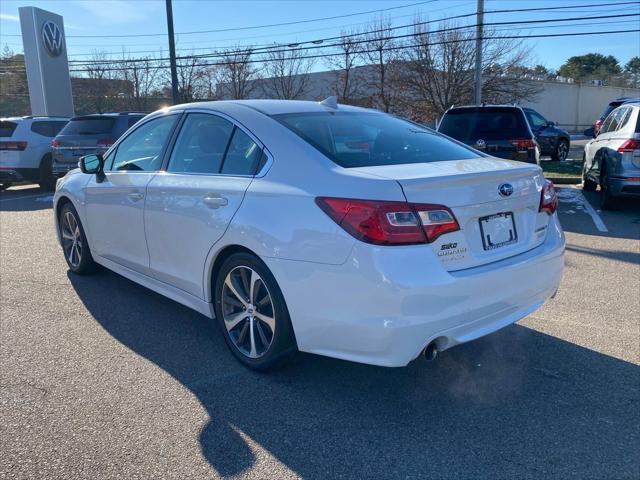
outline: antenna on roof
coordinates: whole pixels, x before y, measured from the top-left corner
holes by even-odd
[[[336,109],[338,108],[337,97],[335,96],[331,96],[318,103],[324,106],[329,108]]]

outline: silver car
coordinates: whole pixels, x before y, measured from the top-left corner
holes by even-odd
[[[600,187],[601,208],[605,209],[614,208],[620,197],[640,197],[640,101],[632,101],[623,104],[611,112],[604,121],[597,137],[590,141],[584,148],[583,189],[593,191]]]

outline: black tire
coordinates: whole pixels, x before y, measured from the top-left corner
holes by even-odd
[[[587,174],[586,165],[586,159],[584,155],[583,156],[583,163],[584,161],[583,168],[582,178],[583,180],[583,190],[588,191],[595,191],[597,188],[597,183],[589,178]]]
[[[606,168],[602,168],[600,176],[600,206],[602,210],[608,210],[615,209],[617,205],[617,202],[614,196],[611,194],[608,173]]]
[[[61,237],[64,256],[70,270],[75,274],[82,275],[93,272],[96,266],[89,247],[85,233],[76,210],[69,201],[62,206],[58,219],[58,226]],[[73,240],[65,237],[70,233],[76,236],[76,246],[75,255],[71,256],[70,251],[70,241],[73,245]],[[77,230],[73,227],[73,223],[67,223],[69,215],[73,217]],[[77,259],[73,262],[71,258]]]
[[[569,142],[565,139],[559,139],[555,149],[551,155],[551,159],[554,161],[563,161],[567,159],[569,151]]]
[[[281,291],[274,277],[263,261],[253,254],[242,252],[230,255],[222,264],[214,282],[215,313],[217,321],[223,333],[226,343],[233,354],[242,364],[251,369],[259,371],[266,371],[279,365],[297,351],[297,346],[287,307]],[[246,298],[241,301],[249,300],[250,308],[246,306],[240,306],[236,295],[229,295],[230,291],[225,284],[227,276],[252,269],[259,276],[258,280],[263,284],[258,286],[256,290],[260,289],[270,297],[268,316],[272,317],[275,331],[271,332],[266,323],[258,321],[258,310],[257,293],[253,293],[257,298],[252,300]],[[243,338],[253,334],[256,339],[265,337],[260,331],[264,328],[271,340],[267,347],[264,341],[256,340],[265,350],[256,358],[250,357],[250,352],[242,352],[242,331],[245,332]],[[235,315],[243,318],[228,331],[225,319],[225,312],[227,317]],[[251,352],[255,351],[256,347],[251,339]],[[244,312],[253,312],[255,307],[255,317],[248,313],[243,317]],[[231,299],[239,306],[231,306]],[[229,311],[229,308],[236,308],[238,311]]]
[[[55,191],[56,180],[52,172],[52,158],[51,154],[46,154],[42,159],[40,163],[39,172],[39,178],[38,182],[40,187],[43,191]]]

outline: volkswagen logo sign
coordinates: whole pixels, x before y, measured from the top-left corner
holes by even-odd
[[[46,21],[42,27],[42,38],[43,44],[47,52],[53,57],[58,57],[62,53],[64,40],[63,37],[62,32],[56,23],[52,21]]]
[[[484,149],[486,146],[486,142],[482,139],[478,139],[476,142],[476,148],[480,149]]]
[[[508,197],[512,195],[514,190],[512,185],[507,183],[503,183],[498,187],[498,191],[501,197]]]

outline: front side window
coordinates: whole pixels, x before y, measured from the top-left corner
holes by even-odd
[[[294,113],[273,115],[274,118],[337,164],[345,168],[418,163],[476,158],[479,154],[431,130],[386,114],[363,112],[315,112],[313,113]]]
[[[162,160],[162,153],[179,115],[168,115],[150,121],[139,127],[126,137],[117,147],[114,154],[108,157],[113,157],[112,163],[107,165],[111,171],[156,171],[161,168]]]
[[[529,122],[533,128],[538,129],[542,128],[546,126],[548,122],[541,115],[536,112],[525,110],[525,113],[527,117]]]
[[[233,124],[225,119],[214,115],[195,113],[187,115],[172,152],[168,167],[168,172],[184,173],[216,174],[220,172],[225,152],[233,130]]]

